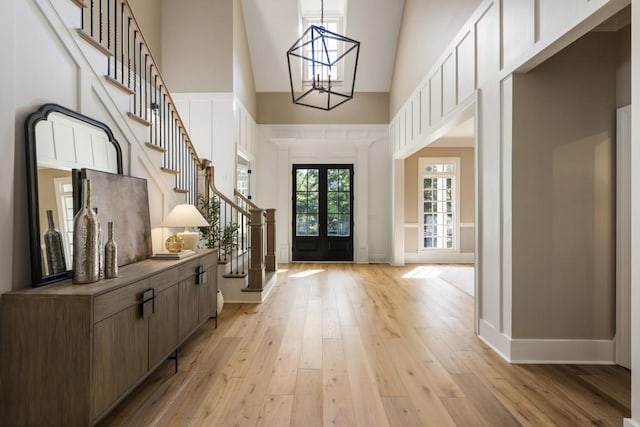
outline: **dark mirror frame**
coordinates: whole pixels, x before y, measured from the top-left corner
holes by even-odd
[[[117,174],[123,175],[121,147],[113,135],[112,131],[106,124],[57,104],[50,103],[42,105],[36,112],[29,115],[25,121],[26,156],[27,166],[28,209],[29,217],[31,263],[31,279],[33,288],[71,278],[72,274],[71,268],[65,272],[42,276],[42,262],[39,216],[39,203],[38,170],[36,144],[36,125],[42,121],[46,121],[51,113],[59,113],[94,126],[103,130],[116,150]]]

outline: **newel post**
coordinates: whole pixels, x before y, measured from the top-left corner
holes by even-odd
[[[250,261],[248,281],[248,290],[262,290],[265,277],[265,272],[263,246],[264,221],[263,223],[264,209],[250,209],[251,235],[251,239],[250,243],[251,247]]]
[[[276,248],[276,221],[275,219],[276,209],[271,208],[266,210],[266,240],[267,238],[266,251],[265,261],[266,267],[266,271],[277,271]]]

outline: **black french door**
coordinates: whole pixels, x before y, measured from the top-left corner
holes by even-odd
[[[341,164],[302,164],[293,166],[293,225],[293,244],[292,261],[353,261],[353,165]]]

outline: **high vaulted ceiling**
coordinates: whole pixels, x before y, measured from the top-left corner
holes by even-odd
[[[290,90],[286,56],[286,52],[300,36],[303,30],[300,17],[300,10],[310,10],[316,2],[316,11],[320,10],[320,0],[242,0],[242,4],[256,88],[257,92],[286,92]],[[343,3],[346,7],[346,27],[342,34],[361,42],[355,90],[359,92],[389,92],[402,13],[405,0],[325,0],[325,14],[330,13],[332,8],[340,8]]]

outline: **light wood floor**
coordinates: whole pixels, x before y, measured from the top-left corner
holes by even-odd
[[[610,366],[557,366],[509,365],[473,335],[473,298],[439,279],[403,279],[412,267],[395,268],[386,265],[316,264],[281,265],[278,282],[268,301],[261,305],[226,304],[217,330],[209,321],[182,347],[179,373],[173,375],[173,362],[167,361],[104,420],[102,425],[304,426],[327,425],[354,426],[420,426],[604,425],[621,426],[623,417],[630,416],[630,372],[622,368]]]

